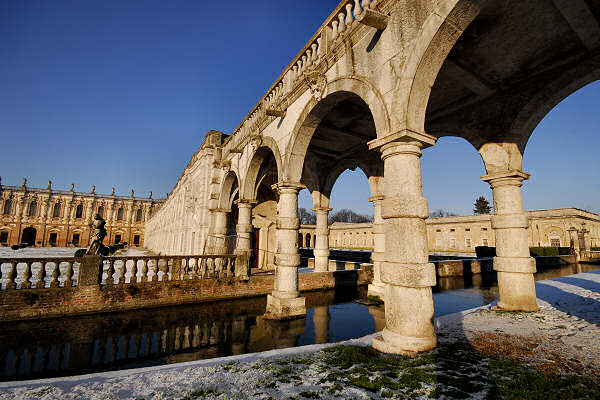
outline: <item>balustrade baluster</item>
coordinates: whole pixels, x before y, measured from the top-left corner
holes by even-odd
[[[109,267],[107,271],[107,276],[106,283],[107,285],[112,284],[116,284],[117,282],[116,278],[114,276],[115,272],[115,268],[114,266],[115,260],[112,259],[108,260],[109,266]]]
[[[24,350],[15,350],[13,351],[14,357],[13,363],[14,369],[14,376],[18,376],[21,368],[21,366],[24,362],[23,357],[24,359]]]
[[[217,278],[221,278],[224,276],[223,272],[223,259],[222,257],[219,257],[215,258],[215,268],[218,274]]]
[[[207,270],[206,272],[207,278],[214,278],[214,272],[215,274],[214,265],[214,261],[213,257],[208,257],[207,260]]]
[[[35,365],[36,355],[36,350],[38,350],[34,347],[32,348],[27,348],[27,366],[26,370],[29,375],[33,374],[33,370]]]
[[[167,259],[161,260],[159,257],[157,260],[157,281],[158,279],[158,271],[162,271],[162,276],[160,276],[160,281],[167,281],[169,280],[168,273],[168,261]]]
[[[134,354],[133,358],[135,358],[139,357],[140,353],[141,339],[141,334],[134,334]]]
[[[55,288],[59,287],[59,282],[58,278],[60,273],[60,262],[58,261],[54,263],[53,262],[54,266],[52,269],[51,279],[50,286],[51,288]]]
[[[361,6],[360,4],[360,0],[353,0],[355,1],[354,10],[354,16],[356,20],[358,17],[362,12]]]
[[[27,261],[26,263],[25,261],[26,266],[23,275],[23,282],[21,286],[21,288],[25,289],[29,289],[31,288],[31,284],[30,279],[32,274],[31,270],[32,262]]]
[[[141,282],[148,282],[148,275],[147,277],[148,272],[148,268],[147,263],[148,265],[148,260],[146,259],[142,259],[142,271]]]
[[[189,273],[189,264],[188,259],[182,259],[181,262],[182,262],[183,276],[182,280],[187,280],[190,278]]]
[[[50,352],[51,348],[47,346],[43,346],[42,348],[41,346],[41,352],[42,354],[40,360],[40,372],[44,372],[48,370]]]
[[[346,7],[346,18],[345,23],[347,27],[347,29],[349,29],[353,22],[352,10],[353,6],[352,4],[347,4]]]
[[[312,58],[313,62],[317,60],[318,58],[317,49],[318,47],[317,43],[313,43],[311,46],[312,50]]]
[[[339,25],[338,28],[338,34],[340,34],[340,35],[344,33],[346,29],[345,22],[345,15],[343,12],[338,14]]]
[[[131,272],[130,283],[137,283],[137,282],[138,276],[137,278],[138,273],[138,269],[137,264],[138,260],[134,258]]]
[[[65,273],[66,277],[64,283],[64,287],[72,287],[73,285],[73,273],[74,275],[73,262],[68,260],[67,265],[68,263],[67,269]]]
[[[335,40],[337,37],[339,33],[339,22],[336,20],[335,19],[332,23],[332,40]]]
[[[183,330],[183,340],[182,347],[183,349],[187,349],[190,348],[191,344],[190,337],[190,331],[189,326],[185,326]]]
[[[17,262],[15,261],[10,261],[10,266],[6,277],[5,277],[3,273],[3,279],[5,278],[9,279],[6,285],[6,289],[16,289],[16,285],[15,281],[17,274]]]
[[[317,38],[317,58],[319,58],[324,54],[323,51],[322,45],[323,41],[322,37],[320,36],[321,37]]]
[[[59,370],[67,369],[67,344],[56,345],[57,357],[58,361],[57,370],[61,371]]]
[[[41,263],[40,269],[37,276],[36,286],[36,290],[38,288],[45,288],[46,268],[46,262],[44,261],[39,262]]]

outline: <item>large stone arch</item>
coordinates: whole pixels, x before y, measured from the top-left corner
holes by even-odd
[[[260,177],[258,176],[262,165],[269,155],[272,154],[275,160],[277,169],[277,175],[280,180],[283,175],[283,164],[280,151],[277,144],[273,138],[261,136],[259,145],[251,154],[249,163],[240,186],[240,199],[247,200],[255,200],[258,180]]]
[[[393,102],[392,129],[396,131],[407,129],[424,133],[426,112],[430,93],[440,70],[449,53],[463,32],[479,13],[481,5],[488,0],[441,0],[429,15],[416,35],[413,46],[401,68],[398,85]]]
[[[222,183],[220,192],[219,201],[219,208],[226,210],[231,210],[232,203],[236,193],[239,189],[239,180],[237,174],[234,170],[230,170],[225,176]]]
[[[356,95],[368,106],[374,121],[376,132],[378,137],[386,136],[390,131],[390,121],[384,99],[374,85],[365,78],[354,76],[352,77],[342,77],[328,82],[326,90],[327,96],[318,102],[315,98],[311,98],[302,111],[295,125],[289,142],[286,149],[287,156],[284,171],[285,179],[295,183],[301,181],[304,161],[312,136],[322,120],[344,96],[345,94]]]
[[[329,199],[334,185],[341,174],[346,170],[355,170],[357,167],[361,169],[368,179],[373,176],[383,176],[383,171],[381,171],[375,166],[368,164],[362,160],[354,159],[344,159],[337,164],[328,174],[325,180],[322,190],[322,194]],[[371,192],[373,196],[375,190],[371,186]]]

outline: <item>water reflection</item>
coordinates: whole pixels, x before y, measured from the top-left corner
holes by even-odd
[[[385,327],[385,312],[383,306],[365,306],[352,300],[366,297],[366,287],[356,289],[306,293],[307,318],[280,322],[262,318],[266,305],[266,298],[260,298],[157,309],[58,319],[3,324],[0,333],[0,380],[32,379],[182,362],[291,347],[309,344],[333,342],[358,337],[379,331]],[[498,294],[495,273],[465,277],[440,278],[434,292],[435,315],[439,316],[487,304],[495,300]],[[545,270],[535,275],[537,280],[596,270],[599,266],[569,265]]]

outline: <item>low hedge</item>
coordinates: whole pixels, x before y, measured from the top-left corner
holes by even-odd
[[[551,256],[555,256],[570,255],[571,251],[569,247],[530,247],[530,256],[535,257]],[[477,258],[488,258],[496,256],[496,247],[481,246],[475,247]]]

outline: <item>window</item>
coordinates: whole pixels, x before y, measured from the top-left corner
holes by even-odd
[[[49,242],[51,245],[55,245],[57,242],[57,233],[55,232],[51,232],[49,236]]]
[[[143,209],[139,208],[136,213],[136,222],[138,222],[142,221],[142,210]]]
[[[455,248],[456,246],[456,239],[450,239],[450,246],[451,248]]]
[[[488,245],[488,239],[483,239],[482,244],[482,245],[487,247]]]
[[[123,220],[123,209],[124,208],[120,207],[117,212],[117,220],[119,221]]]
[[[104,218],[104,206],[100,206],[98,209],[97,213],[100,217]]]
[[[450,229],[450,232],[455,232],[455,229]]]
[[[80,203],[76,208],[76,214],[75,218],[77,219],[81,219],[83,215],[83,207]]]
[[[1,232],[0,233],[0,243],[7,243],[8,241],[8,233],[7,231],[3,231]]]
[[[115,236],[115,240],[114,242],[115,244],[119,244],[121,241],[121,234],[116,234]]]
[[[12,206],[12,199],[6,199],[4,205],[4,214],[7,215],[11,214]]]
[[[436,232],[440,233],[441,231],[441,229],[437,229]]]
[[[487,231],[488,229],[484,227],[483,229],[482,227],[482,231]]]
[[[436,245],[435,245],[437,249],[443,248],[442,247],[442,240],[438,238],[437,240],[436,238]]]
[[[140,242],[140,236],[138,235],[134,235],[134,244],[135,246],[139,246]]]
[[[28,216],[32,217],[36,216],[37,210],[37,203],[36,201],[32,201],[29,206],[28,215]]]
[[[466,248],[470,248],[472,247],[472,243],[471,238],[466,238],[465,240],[465,244]]]
[[[72,243],[73,245],[77,246],[79,245],[80,235],[81,234],[75,233],[74,232],[72,239]]]
[[[550,238],[550,246],[553,247],[560,247],[561,243],[560,242],[560,238]]]
[[[55,203],[53,209],[53,218],[57,218],[60,217],[60,213],[61,207],[60,203]]]
[[[471,231],[470,228],[466,228],[465,230],[466,232],[470,232]]]

